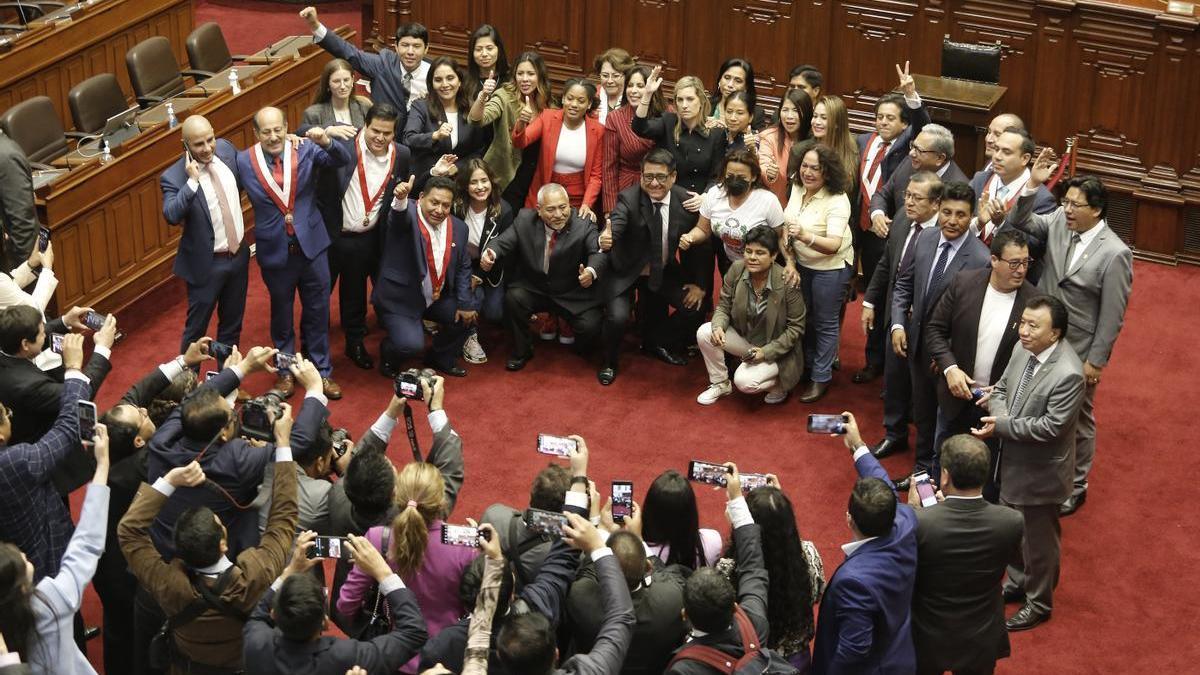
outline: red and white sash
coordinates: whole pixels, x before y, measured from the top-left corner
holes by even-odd
[[[427,295],[427,306],[438,300],[450,265],[451,251],[453,245],[452,230],[446,230],[441,273],[438,272],[435,263],[432,237],[419,204],[416,209],[418,226],[424,243],[424,249],[427,266],[427,276],[430,285]],[[452,225],[443,221],[442,228],[447,228]]]
[[[297,150],[291,147],[283,153],[283,185],[279,186],[274,179],[271,166],[268,164],[260,143],[253,147],[253,160],[252,165],[258,181],[284,217],[286,225],[292,225],[299,163]]]
[[[359,149],[357,161],[358,184],[364,207],[363,228],[370,226],[371,216],[375,208],[387,186],[395,166],[395,144],[389,143],[388,150],[388,167],[383,179],[378,188],[377,192],[372,196],[369,190],[364,162],[364,155],[370,151],[366,145],[364,132],[359,133]]]

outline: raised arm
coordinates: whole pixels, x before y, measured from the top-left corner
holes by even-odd
[[[446,508],[445,517],[452,513],[465,476],[462,438],[453,430],[444,409],[445,382],[443,376],[434,377],[432,388],[423,384],[426,400],[429,410],[429,423],[434,435],[433,445],[425,461],[434,465],[442,476],[445,488]]]
[[[109,465],[107,430],[99,423],[93,441],[93,448],[97,462],[97,467],[92,481],[87,490],[78,525],[68,545],[56,576],[43,578],[38,584],[37,590],[48,596],[54,596],[57,601],[52,603],[56,609],[64,609],[69,613],[77,612],[82,604],[83,593],[96,571],[100,557],[103,552],[107,531],[110,490],[107,484]]]
[[[603,540],[594,526],[584,518],[571,513],[569,526],[564,529],[566,539],[593,559],[600,584],[601,600],[605,608],[605,616],[594,644],[590,652],[573,656],[563,664],[562,671],[566,673],[579,673],[591,675],[605,675],[619,672],[633,635],[633,629],[636,622],[631,596],[620,567],[611,550],[603,545]]]

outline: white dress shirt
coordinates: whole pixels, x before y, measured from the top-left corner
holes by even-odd
[[[981,387],[990,385],[991,371],[1011,314],[1017,291],[1003,292],[996,290],[989,282],[987,286],[981,312],[978,323],[975,365],[972,376],[977,386]]]
[[[883,170],[882,161],[869,181],[867,175],[875,161],[876,157],[881,150],[884,143],[889,143],[888,151],[890,152],[899,135],[890,141],[886,141],[879,135],[875,133],[870,144],[866,149],[866,157],[861,169],[860,179],[868,197],[873,196],[878,187],[884,182],[882,178]],[[919,94],[912,97],[905,97],[907,106],[911,109],[919,109],[922,104]]]
[[[199,179],[189,178],[187,185],[193,192],[202,191],[208,208],[214,236],[214,252],[229,252],[229,246],[215,186],[212,181],[206,164],[201,166]],[[234,227],[240,242],[244,237],[244,227],[240,196],[233,172],[214,154],[211,163],[215,168],[220,180],[220,184],[227,199],[234,222]]]
[[[1017,178],[1010,182],[1004,184],[1001,178],[994,173],[984,185],[984,190],[991,199],[999,199],[1006,204],[1016,198],[1018,193],[1024,194],[1023,186],[1027,184],[1030,176],[1030,169],[1025,169]],[[985,238],[992,235],[997,226],[990,221],[983,223],[979,223],[976,217],[972,222],[972,232],[982,232],[981,236]]]
[[[369,213],[364,214],[365,203],[362,197],[358,167],[352,173],[342,200],[343,231],[354,233],[370,231],[375,227],[386,196],[382,195],[375,203]],[[359,155],[362,159],[362,165],[365,170],[368,191],[372,195],[383,189],[389,177],[390,161],[394,148],[390,146],[388,153],[381,157],[375,155],[367,148],[364,137],[360,133],[356,140]],[[364,226],[364,217],[367,223]]]
[[[1106,226],[1106,220],[1101,220],[1097,224],[1087,231],[1080,233],[1080,241],[1075,247],[1072,257],[1068,262],[1065,272],[1069,272],[1074,269],[1081,259],[1088,246],[1100,233]]]

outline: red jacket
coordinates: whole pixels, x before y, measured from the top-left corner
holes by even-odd
[[[556,157],[558,141],[563,123],[563,111],[559,109],[546,109],[522,129],[518,124],[512,131],[512,142],[514,147],[523,148],[542,139],[541,149],[537,168],[532,180],[525,202],[527,208],[537,208],[537,192],[545,184],[550,182]],[[594,208],[602,187],[602,141],[605,129],[595,118],[584,116],[587,137],[586,158],[584,171],[586,188],[581,203]]]

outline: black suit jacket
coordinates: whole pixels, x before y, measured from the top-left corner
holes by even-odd
[[[606,256],[599,250],[598,233],[592,220],[580,217],[574,209],[567,224],[560,232],[550,260],[548,273],[542,271],[546,239],[545,226],[535,209],[521,209],[512,226],[488,245],[496,254],[500,265],[507,256],[517,257],[510,288],[521,288],[548,296],[564,309],[572,313],[578,313],[600,304],[598,283],[584,289],[578,282],[580,265],[593,268],[601,280],[606,272]]]
[[[912,609],[912,628],[919,670],[968,670],[981,669],[1008,655],[1010,651],[1000,587],[1007,564],[1019,555],[1024,527],[1022,515],[1013,509],[988,503],[982,499],[951,499],[934,506],[916,510],[918,559]]]
[[[971,377],[975,367],[979,322],[991,272],[990,267],[962,272],[950,281],[933,311],[925,327],[925,347],[930,356],[937,364],[938,372],[943,374],[951,365],[955,365]],[[999,346],[993,362],[988,382],[976,383],[982,387],[997,382],[1007,366],[1014,346],[1017,342],[1019,321],[1026,301],[1039,291],[1026,280],[1018,290]],[[971,401],[955,397],[950,392],[944,377],[937,377],[938,404],[948,418],[956,418]]]
[[[373,290],[372,301],[376,308],[413,318],[421,316],[427,309],[424,282],[429,270],[424,240],[420,232],[417,213],[419,201],[409,200],[405,211],[395,211],[388,205],[380,217],[384,233],[379,276]],[[441,227],[450,229],[446,234],[450,253],[449,262],[443,269],[443,281],[440,298],[455,298],[457,309],[474,310],[478,306],[471,288],[472,261],[467,249],[468,235],[467,225],[455,216],[449,214]]]
[[[465,110],[459,113],[457,121],[457,144],[452,145],[449,137],[434,142],[432,136],[442,123],[431,116],[427,101],[416,101],[409,111],[405,128],[397,130],[398,136],[402,130],[403,143],[413,150],[413,173],[416,178],[412,195],[417,196],[430,176],[430,171],[443,154],[453,154],[457,156],[456,166],[459,171],[465,171],[467,162],[473,157],[481,157],[491,144],[493,133],[491,125],[485,126],[470,124]]]
[[[911,179],[915,172],[910,161],[900,163],[885,184],[878,189],[872,197],[870,203],[870,213],[880,209],[889,217],[894,219],[904,212],[904,194]],[[941,177],[942,183],[957,182],[969,182],[968,178],[952,158]]]
[[[28,258],[36,242],[39,224],[36,213],[31,173],[32,169],[25,154],[14,140],[0,132],[0,227],[2,231],[0,237],[0,271],[9,272]]]
[[[891,316],[892,298],[896,279],[904,250],[904,245],[912,226],[905,212],[902,210],[895,216],[891,225],[883,254],[870,278],[870,282],[864,294],[864,301],[872,303],[877,314],[882,313],[883,323],[880,324],[885,330],[892,325]]]
[[[337,241],[341,234],[343,223],[342,200],[348,188],[359,189],[357,180],[352,187],[351,181],[357,168],[359,148],[356,137],[345,141],[333,140],[343,146],[352,159],[351,163],[345,165],[320,169],[317,191],[317,207],[328,231],[331,243]],[[404,145],[394,141],[395,157],[392,173],[385,184],[384,191],[380,197],[381,204],[374,230],[377,236],[386,225],[394,190],[398,182],[406,181],[412,173],[411,151]]]
[[[616,206],[609,216],[612,225],[613,245],[607,255],[609,268],[601,281],[601,298],[607,301],[623,293],[636,283],[643,269],[657,256],[661,256],[661,242],[655,239],[653,224],[654,210],[651,200],[638,184],[619,192]],[[670,203],[668,207],[667,262],[663,269],[662,285],[679,288],[688,283],[704,286],[696,269],[686,268],[682,265],[676,252],[681,235],[688,232],[696,225],[698,214],[685,210],[681,204],[688,199],[687,190],[676,184],[670,192]]]

